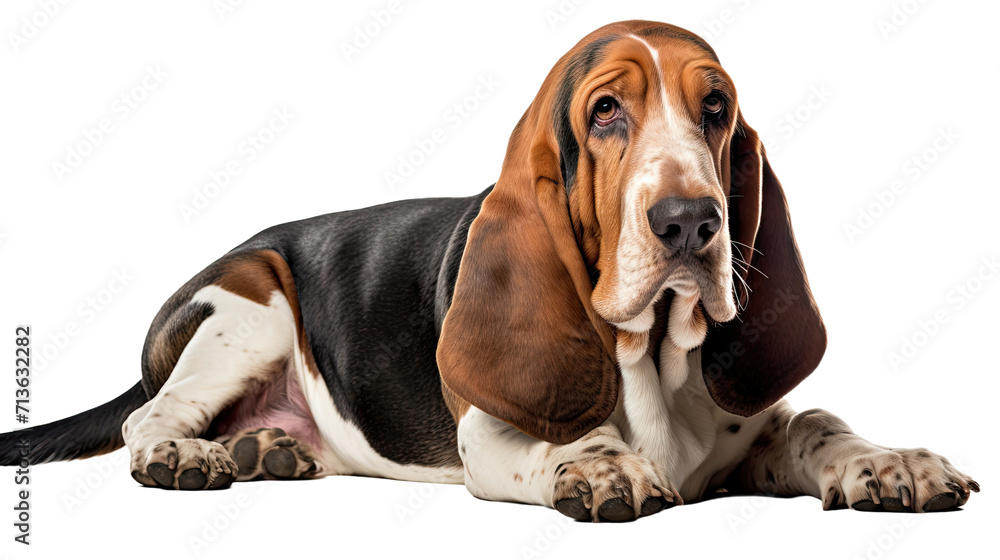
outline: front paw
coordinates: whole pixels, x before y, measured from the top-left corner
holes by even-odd
[[[238,468],[227,450],[220,444],[200,439],[178,439],[160,441],[147,452],[140,452],[133,454],[131,462],[131,474],[136,481],[145,486],[185,490],[216,489],[229,487],[238,475]]]
[[[952,510],[964,505],[972,492],[980,492],[979,484],[956,469],[946,458],[923,449],[896,449],[876,451],[840,458],[825,468],[820,478],[824,510],[849,506],[854,510],[869,511],[924,512]]]
[[[650,461],[636,454],[607,448],[593,450],[592,455],[558,466],[555,483],[553,504],[558,511],[578,521],[630,521],[639,517],[653,514],[681,502],[679,495],[672,488],[666,476],[658,471]]]

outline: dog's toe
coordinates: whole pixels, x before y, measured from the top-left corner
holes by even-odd
[[[279,428],[261,428],[252,430],[245,430],[220,439],[232,455],[239,467],[239,475],[238,480],[243,481],[257,478],[274,479],[309,478],[315,475],[318,469],[309,446],[287,435],[285,431]]]

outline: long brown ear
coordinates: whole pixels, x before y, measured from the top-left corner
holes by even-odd
[[[737,291],[743,290],[741,301],[745,306],[733,321],[710,327],[702,352],[702,370],[707,387],[714,401],[726,411],[743,416],[751,416],[767,408],[795,387],[817,367],[826,349],[826,331],[813,297],[793,233],[785,195],[771,168],[759,137],[740,117],[730,148],[730,227],[734,256],[747,262],[736,266],[746,284],[737,279]]]
[[[471,225],[450,307],[443,324],[437,352],[438,365],[446,388],[463,400],[537,438],[558,443],[574,441],[604,421],[614,409],[618,393],[618,374],[614,357],[614,336],[609,325],[595,313],[590,303],[592,286],[570,221],[566,191],[562,183],[557,144],[548,118],[548,105],[536,102],[513,133],[500,178]]]

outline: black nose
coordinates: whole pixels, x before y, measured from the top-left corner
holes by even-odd
[[[651,229],[669,249],[680,251],[684,254],[700,250],[709,244],[721,227],[722,221],[722,210],[714,198],[691,199],[676,197],[667,197],[659,201],[648,210],[647,215]]]

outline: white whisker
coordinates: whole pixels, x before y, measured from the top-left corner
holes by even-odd
[[[752,294],[752,290],[739,272],[733,267],[733,274],[740,282],[743,286],[747,293],[747,298],[748,300],[751,292]],[[742,304],[740,303],[742,299],[736,291],[736,285],[734,282],[733,287],[735,293],[738,306],[741,311],[746,309],[746,304]]]
[[[759,254],[763,256],[763,254],[759,250],[755,248],[734,240],[731,240],[731,243],[737,245],[744,247],[751,250],[753,252]]]
[[[738,247],[733,247],[739,255],[739,257],[733,254],[732,258],[733,262],[741,263],[741,265],[745,265],[744,272],[748,271],[746,267],[755,271],[759,273],[767,279],[770,278],[760,270],[745,260],[742,253]]]
[[[760,270],[752,265],[740,259],[738,261],[742,267],[748,267],[753,270],[765,277],[763,278],[769,279],[769,277]],[[733,259],[735,263],[738,259]]]

